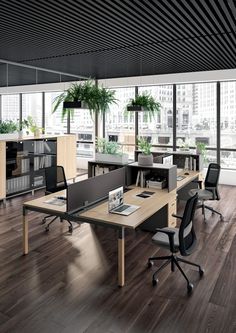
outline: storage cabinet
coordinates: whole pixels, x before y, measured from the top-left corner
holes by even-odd
[[[45,186],[45,168],[57,165],[62,165],[65,169],[67,179],[74,178],[76,177],[76,140],[74,135],[67,135],[69,136],[54,137],[26,138],[18,140],[0,141],[0,156],[1,160],[0,173],[1,180],[0,191],[0,199],[2,199],[25,192],[34,190]]]

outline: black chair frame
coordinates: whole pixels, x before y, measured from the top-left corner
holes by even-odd
[[[183,256],[187,256],[191,254],[195,246],[196,240],[196,236],[193,225],[191,229],[190,236],[186,236],[191,242],[191,246],[186,246],[186,240],[184,234],[184,229],[186,228],[186,224],[189,224],[193,219],[197,204],[198,199],[197,194],[191,198],[187,201],[185,209],[183,216],[173,214],[173,216],[181,220],[179,231],[179,244],[178,249],[174,243],[174,239],[175,231],[168,230],[164,230],[160,228],[157,228],[156,231],[166,234],[168,237],[171,254],[167,256],[153,257],[148,258],[148,266],[149,268],[153,266],[155,261],[165,261],[154,273],[152,278],[152,282],[153,286],[157,285],[158,281],[157,277],[158,273],[162,270],[169,264],[171,264],[171,271],[174,272],[176,267],[177,267],[185,279],[187,283],[187,289],[188,293],[191,293],[193,289],[193,284],[189,280],[179,263],[181,262],[198,268],[200,277],[204,276],[204,271],[200,265],[184,259],[176,255],[177,251]]]

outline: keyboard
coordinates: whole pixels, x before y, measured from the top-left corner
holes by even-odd
[[[112,211],[121,212],[125,210],[131,206],[128,205],[123,205],[119,207],[118,207]]]

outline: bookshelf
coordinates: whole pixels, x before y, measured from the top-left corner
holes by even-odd
[[[190,170],[197,171],[201,171],[203,168],[203,161],[202,156],[193,152],[189,151],[152,151],[153,156],[154,158],[154,162],[161,163],[161,158],[168,155],[173,155],[173,164],[177,166],[177,168],[179,168],[184,169],[187,161],[188,159],[188,167]],[[138,159],[138,154],[142,152],[135,150],[135,161],[139,160]]]
[[[67,179],[76,178],[76,139],[74,135],[67,135],[69,136],[51,137],[44,136],[37,138],[29,137],[17,139],[9,139],[0,140],[0,156],[2,163],[0,167],[1,186],[0,187],[0,199],[2,200],[22,193],[36,190],[45,186],[45,168],[52,166],[59,165],[65,166],[64,167]],[[64,147],[68,147],[65,151]]]

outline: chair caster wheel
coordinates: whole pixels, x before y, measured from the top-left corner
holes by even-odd
[[[188,283],[187,288],[188,294],[190,294],[192,292],[193,288],[194,287],[192,283]]]
[[[45,231],[48,232],[49,232],[49,227],[45,227]]]
[[[204,274],[204,270],[200,268],[199,270],[199,274],[201,278]]]
[[[70,226],[68,230],[70,232],[68,233],[73,233],[73,227]]]
[[[154,286],[156,286],[158,282],[158,279],[154,279],[153,277],[152,284]]]
[[[148,261],[147,266],[147,268],[151,268],[154,264],[153,261]]]

